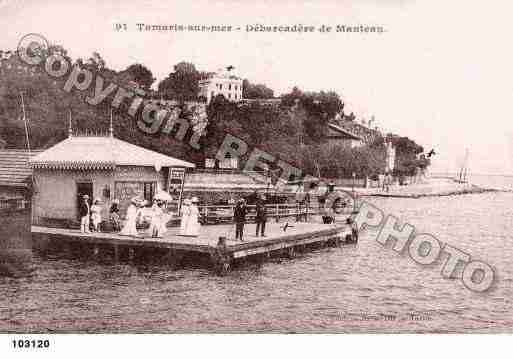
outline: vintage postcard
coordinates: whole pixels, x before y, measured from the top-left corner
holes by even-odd
[[[23,340],[29,334],[208,334],[273,333],[336,334],[513,333],[513,279],[511,235],[513,228],[512,93],[510,7],[506,2],[481,2],[409,0],[321,1],[116,1],[2,0],[0,4],[0,246],[0,333],[12,335],[11,348],[46,348],[52,340]]]

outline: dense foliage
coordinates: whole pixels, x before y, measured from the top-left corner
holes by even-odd
[[[226,134],[230,133],[244,140],[251,149],[256,147],[273,155],[276,159],[285,161],[302,169],[305,173],[329,178],[348,177],[354,172],[360,177],[372,175],[383,172],[385,153],[383,141],[352,149],[326,142],[327,123],[338,114],[343,113],[344,104],[336,92],[305,92],[296,87],[291,92],[282,96],[280,105],[266,105],[257,101],[242,105],[227,101],[223,96],[216,97],[208,106],[208,122],[205,136],[200,140],[201,150],[195,150],[186,143],[173,138],[175,132],[147,134],[139,130],[137,121],[141,116],[140,110],[134,118],[126,115],[129,104],[125,102],[114,113],[114,126],[117,137],[133,143],[202,165],[205,159],[214,157]],[[71,115],[75,131],[85,132],[108,131],[112,99],[115,92],[99,105],[91,107],[85,100],[93,90],[64,92],[63,86],[68,76],[57,79],[50,77],[40,68],[27,66],[15,56],[3,57],[0,68],[0,137],[8,148],[26,148],[20,93],[23,92],[32,148],[46,148],[66,138],[68,134],[68,122]],[[158,84],[158,92],[150,90],[155,79],[151,71],[142,64],[133,64],[121,71],[110,70],[100,54],[94,53],[88,60],[69,58],[65,49],[54,45],[49,51],[57,51],[67,58],[70,63],[83,66],[104,78],[106,83],[113,82],[123,87],[143,90],[147,97],[177,100],[183,108],[182,117],[189,118],[185,101],[197,100],[198,81],[208,75],[197,70],[193,63],[181,62],[175,65],[172,72]],[[406,137],[393,136],[392,140],[397,149],[397,174],[411,174],[417,167],[424,168],[430,163],[426,158],[416,159],[423,151],[422,147]],[[257,99],[273,97],[273,91],[264,85],[254,85],[245,79],[243,89],[245,97]],[[189,130],[185,139],[187,141],[193,133]],[[276,168],[276,162],[269,167]]]

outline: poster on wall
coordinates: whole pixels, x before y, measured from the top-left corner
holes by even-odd
[[[176,211],[180,214],[181,207],[183,196],[183,190],[185,178],[185,168],[173,168],[173,167],[169,169],[168,184],[167,188],[169,193],[176,201]]]

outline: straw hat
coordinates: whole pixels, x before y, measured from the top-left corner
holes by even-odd
[[[191,201],[193,203],[198,203],[199,201],[200,200],[196,197],[193,197]]]
[[[191,204],[191,200],[189,199],[185,199],[184,202],[184,204],[189,205]]]
[[[87,195],[83,195],[83,197],[82,195],[83,199],[89,199],[89,196]]]

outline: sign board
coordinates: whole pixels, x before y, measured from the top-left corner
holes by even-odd
[[[168,184],[167,189],[169,194],[175,198],[178,197],[177,210],[180,215],[182,201],[183,197],[183,190],[186,172],[185,168],[177,167],[170,167],[169,169]]]
[[[238,167],[238,159],[236,158],[228,158],[221,160],[219,163],[219,168],[224,169],[237,169]]]
[[[208,168],[214,168],[215,166],[215,159],[210,158],[206,158],[208,159],[205,159],[205,167]]]

